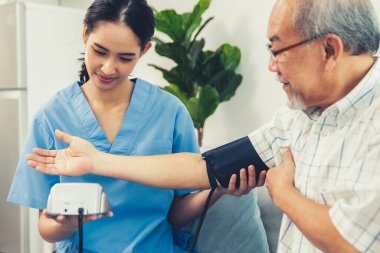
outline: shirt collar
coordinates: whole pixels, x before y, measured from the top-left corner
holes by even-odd
[[[352,119],[356,114],[361,112],[365,107],[369,106],[371,95],[373,92],[374,88],[380,84],[378,81],[380,77],[380,62],[376,57],[375,63],[369,71],[359,83],[344,97],[335,104],[339,112],[337,116],[338,125],[344,124],[348,120]]]
[[[348,120],[355,116],[363,107],[363,105],[367,105],[369,103],[367,99],[372,92],[375,87],[380,85],[378,81],[380,78],[380,61],[375,58],[375,63],[370,70],[364,77],[347,95],[325,110],[324,111],[317,107],[309,108],[304,111],[310,119],[316,119],[323,114],[332,116],[336,117],[338,125],[342,125]]]

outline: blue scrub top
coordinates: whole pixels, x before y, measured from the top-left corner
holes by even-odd
[[[82,83],[78,81],[58,93],[46,104],[36,114],[29,132],[8,197],[8,201],[38,209],[45,209],[50,189],[54,184],[62,182],[96,182],[101,185],[108,197],[114,216],[110,218],[104,218],[84,224],[84,246],[85,252],[112,252],[145,253],[152,252],[177,253],[186,251],[179,248],[173,241],[173,230],[167,219],[168,214],[174,195],[188,193],[192,190],[168,190],[154,188],[131,182],[93,175],[87,175],[79,177],[50,176],[39,173],[29,167],[26,163],[25,155],[32,152],[32,147],[38,147],[46,149],[61,149],[66,148],[67,144],[61,142],[54,136],[54,130],[59,129],[72,135],[79,136],[91,142],[98,150],[108,153],[123,155],[147,155],[166,154],[180,152],[199,152],[192,121],[184,105],[174,96],[140,79],[134,79],[135,85],[129,107],[124,118],[120,129],[113,144],[109,143],[108,139],[96,119],[80,87]],[[76,252],[79,234],[75,233],[68,239],[57,244],[58,252]]]

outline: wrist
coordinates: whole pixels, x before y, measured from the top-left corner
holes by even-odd
[[[293,185],[292,186],[286,187],[281,187],[281,189],[275,190],[273,196],[272,195],[273,201],[276,207],[284,212],[288,207],[288,206],[292,204],[292,200],[296,197],[296,195],[300,193],[297,191]]]
[[[74,233],[78,230],[78,225],[72,222],[71,221],[71,217],[65,216],[66,221],[64,222],[60,221],[53,219],[52,219],[54,223],[52,223],[50,227],[53,228],[54,233],[49,233],[49,235],[44,235],[49,238],[48,242],[56,242],[64,240],[71,236]]]
[[[106,155],[105,153],[98,151],[100,150],[95,149],[91,158],[91,162],[89,170],[89,173],[99,175],[101,174],[101,168],[104,167],[103,162],[105,160],[104,156]]]
[[[215,190],[213,195],[215,195],[213,196],[219,198],[221,197],[227,193],[227,191],[225,190],[222,189],[224,188],[217,187]]]

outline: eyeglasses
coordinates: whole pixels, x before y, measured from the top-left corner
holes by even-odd
[[[278,50],[274,51],[272,49],[272,45],[273,44],[269,43],[266,45],[268,50],[270,54],[272,59],[276,62],[278,61],[277,56],[283,53],[296,47],[300,46],[304,44],[309,43],[321,37],[325,36],[325,34],[319,34],[321,35],[316,35],[309,38],[300,42],[294,44]]]

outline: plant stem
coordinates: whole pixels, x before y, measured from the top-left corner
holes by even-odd
[[[203,128],[195,128],[197,129],[198,141],[199,147],[203,146],[202,145],[203,135]]]

